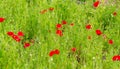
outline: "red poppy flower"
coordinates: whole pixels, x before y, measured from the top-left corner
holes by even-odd
[[[99,6],[100,2],[99,1],[95,1],[97,2],[94,2],[93,6],[96,8]]]
[[[0,17],[0,22],[2,22],[6,19],[5,18]]]
[[[54,54],[54,51],[50,51],[49,55],[51,58]]]
[[[64,20],[63,19],[62,24],[66,24],[68,23]]]
[[[112,60],[115,61],[117,57],[115,56],[113,56]]]
[[[61,52],[57,49],[50,51],[49,56],[51,57],[56,54],[57,54],[57,55]]]
[[[57,34],[60,36],[64,35],[62,34],[62,30],[57,30],[56,33]]]
[[[89,29],[87,30],[91,29],[91,25],[89,23],[87,26],[86,24],[86,29]]]
[[[14,33],[10,31],[11,32],[7,32],[7,33],[9,36],[13,36],[14,34]]]
[[[45,10],[43,10],[39,13],[43,14],[47,12],[46,8]]]
[[[49,10],[52,11],[55,9],[51,7],[50,6]]]
[[[12,35],[12,38],[18,42],[20,42],[21,39],[16,35]]]
[[[60,52],[57,48],[54,52],[56,52],[54,53],[58,55]]]
[[[16,35],[13,35],[12,37],[13,39],[17,39],[20,38]]]
[[[18,34],[18,36],[24,36],[23,32],[21,31],[19,31]]]
[[[120,55],[115,55],[117,56],[113,56],[112,60],[115,61],[120,61]]]
[[[30,43],[24,43],[24,48],[26,48],[30,46]]]
[[[61,34],[62,32],[62,30],[58,30],[57,29],[56,34]]]
[[[69,25],[74,26],[74,24],[72,23]]]
[[[113,15],[116,16],[117,14],[117,12],[113,12]]]
[[[57,24],[56,27],[57,28],[61,28],[63,26],[61,24]]]
[[[102,34],[101,30],[97,29],[99,30],[96,30],[96,34],[99,35],[100,35]]]
[[[17,42],[20,42],[21,40],[22,39],[19,38],[15,39]]]
[[[109,44],[113,44],[113,40],[110,39],[109,42]]]
[[[91,39],[91,36],[88,36],[88,39]]]
[[[76,48],[74,48],[70,49],[74,52],[76,51]]]

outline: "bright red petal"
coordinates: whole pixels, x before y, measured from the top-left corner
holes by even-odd
[[[72,48],[72,51],[75,52],[76,50],[76,48]]]
[[[89,29],[87,30],[91,29],[91,25],[89,23],[87,26],[86,24],[86,29]]]
[[[18,34],[18,36],[24,36],[23,32],[21,31],[19,31]]]
[[[56,30],[56,34],[60,36],[63,36],[62,30]]]
[[[4,22],[5,18],[0,17],[0,22]]]
[[[30,46],[30,43],[24,43],[24,48],[26,48]]]
[[[49,55],[51,58],[54,54],[54,51],[50,51]]]
[[[10,31],[11,32],[7,32],[7,33],[9,36],[13,36],[14,34],[14,33]]]
[[[63,26],[61,24],[57,24],[56,27],[57,28],[61,28]]]
[[[56,52],[54,53],[58,55],[60,52],[57,48],[54,52]]]
[[[110,39],[109,42],[109,44],[113,44],[113,40]]]
[[[95,8],[99,6],[100,2],[99,1],[96,1],[96,3],[95,1],[93,5]]]
[[[99,30],[96,30],[96,34],[99,35],[100,35],[102,34],[101,30],[97,29]]]
[[[68,23],[64,20],[63,19],[62,24],[66,24]]]

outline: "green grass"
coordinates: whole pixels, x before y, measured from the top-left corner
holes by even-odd
[[[119,4],[120,4],[119,0],[116,4],[112,4],[111,0],[109,5],[106,5],[101,3],[98,8],[93,8],[93,4],[92,0],[88,0],[85,4],[77,4],[75,0],[23,0],[0,0],[0,17],[4,17],[5,21],[2,23],[0,23],[0,69],[119,69],[120,67],[120,62],[118,61],[112,61],[112,57],[115,55],[120,54],[120,24],[120,10],[119,12],[120,7]],[[18,31],[23,31],[25,35],[23,38],[23,41],[30,41],[30,39],[34,39],[35,41],[36,42],[29,47],[25,49],[24,48],[22,42],[19,42],[21,43],[15,41],[7,35],[7,31],[12,31],[16,33],[16,35]],[[56,24],[62,22],[62,20],[66,20],[68,24],[64,26],[64,33],[62,37],[57,36],[56,33]],[[103,39],[102,36],[98,36],[94,33],[96,29],[100,29],[103,33],[107,35],[107,39]],[[55,55],[51,57],[49,56],[49,52],[54,49],[58,49],[60,50],[60,54],[59,55]],[[55,11],[48,11],[44,14],[40,14],[40,11],[46,9],[51,8],[49,7],[53,7]],[[92,25],[92,28],[89,32],[85,27],[88,23]],[[114,43],[113,45],[108,44],[108,40],[109,39],[113,39]],[[72,48],[76,46],[77,50],[77,51],[73,53],[71,52],[71,48]],[[117,12],[117,16],[113,16],[112,14],[115,10]],[[91,40],[87,40],[87,36],[92,36]],[[71,23],[75,23],[73,27],[70,26]],[[104,61],[102,58],[104,55],[106,58]],[[47,32],[50,30],[52,32]]]

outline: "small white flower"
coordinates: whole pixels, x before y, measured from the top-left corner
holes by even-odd
[[[95,58],[96,57],[93,57],[93,61]]]
[[[86,65],[83,66],[86,68]]]
[[[30,52],[30,57],[32,57],[32,54]]]
[[[49,62],[52,62],[53,60],[53,58],[51,58],[50,57]]]

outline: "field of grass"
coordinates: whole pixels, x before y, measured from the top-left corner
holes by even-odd
[[[102,1],[97,8],[93,7],[93,2],[92,0],[88,0],[79,4],[74,0],[0,0],[0,18],[4,18],[4,22],[0,22],[0,69],[120,69],[120,60],[118,61],[113,61],[113,56],[118,55],[120,55],[120,4],[119,0],[116,0],[116,4],[109,0],[109,4],[104,4]],[[12,38],[8,34],[10,31],[17,35],[18,32],[22,31],[24,35],[20,37],[21,41],[16,41]],[[56,32],[58,29],[55,25],[60,24],[64,21],[67,23],[61,26],[63,27],[59,29],[61,30],[62,30],[62,35],[57,34]],[[58,53],[51,56],[50,57],[50,52],[57,49]],[[96,35],[96,30],[99,30],[103,33],[100,35]],[[24,43],[30,43],[30,46],[26,47],[24,47]],[[89,29],[86,28],[86,25],[91,25],[91,28]],[[76,50],[70,50],[74,48]],[[112,40],[111,42],[109,41]]]

